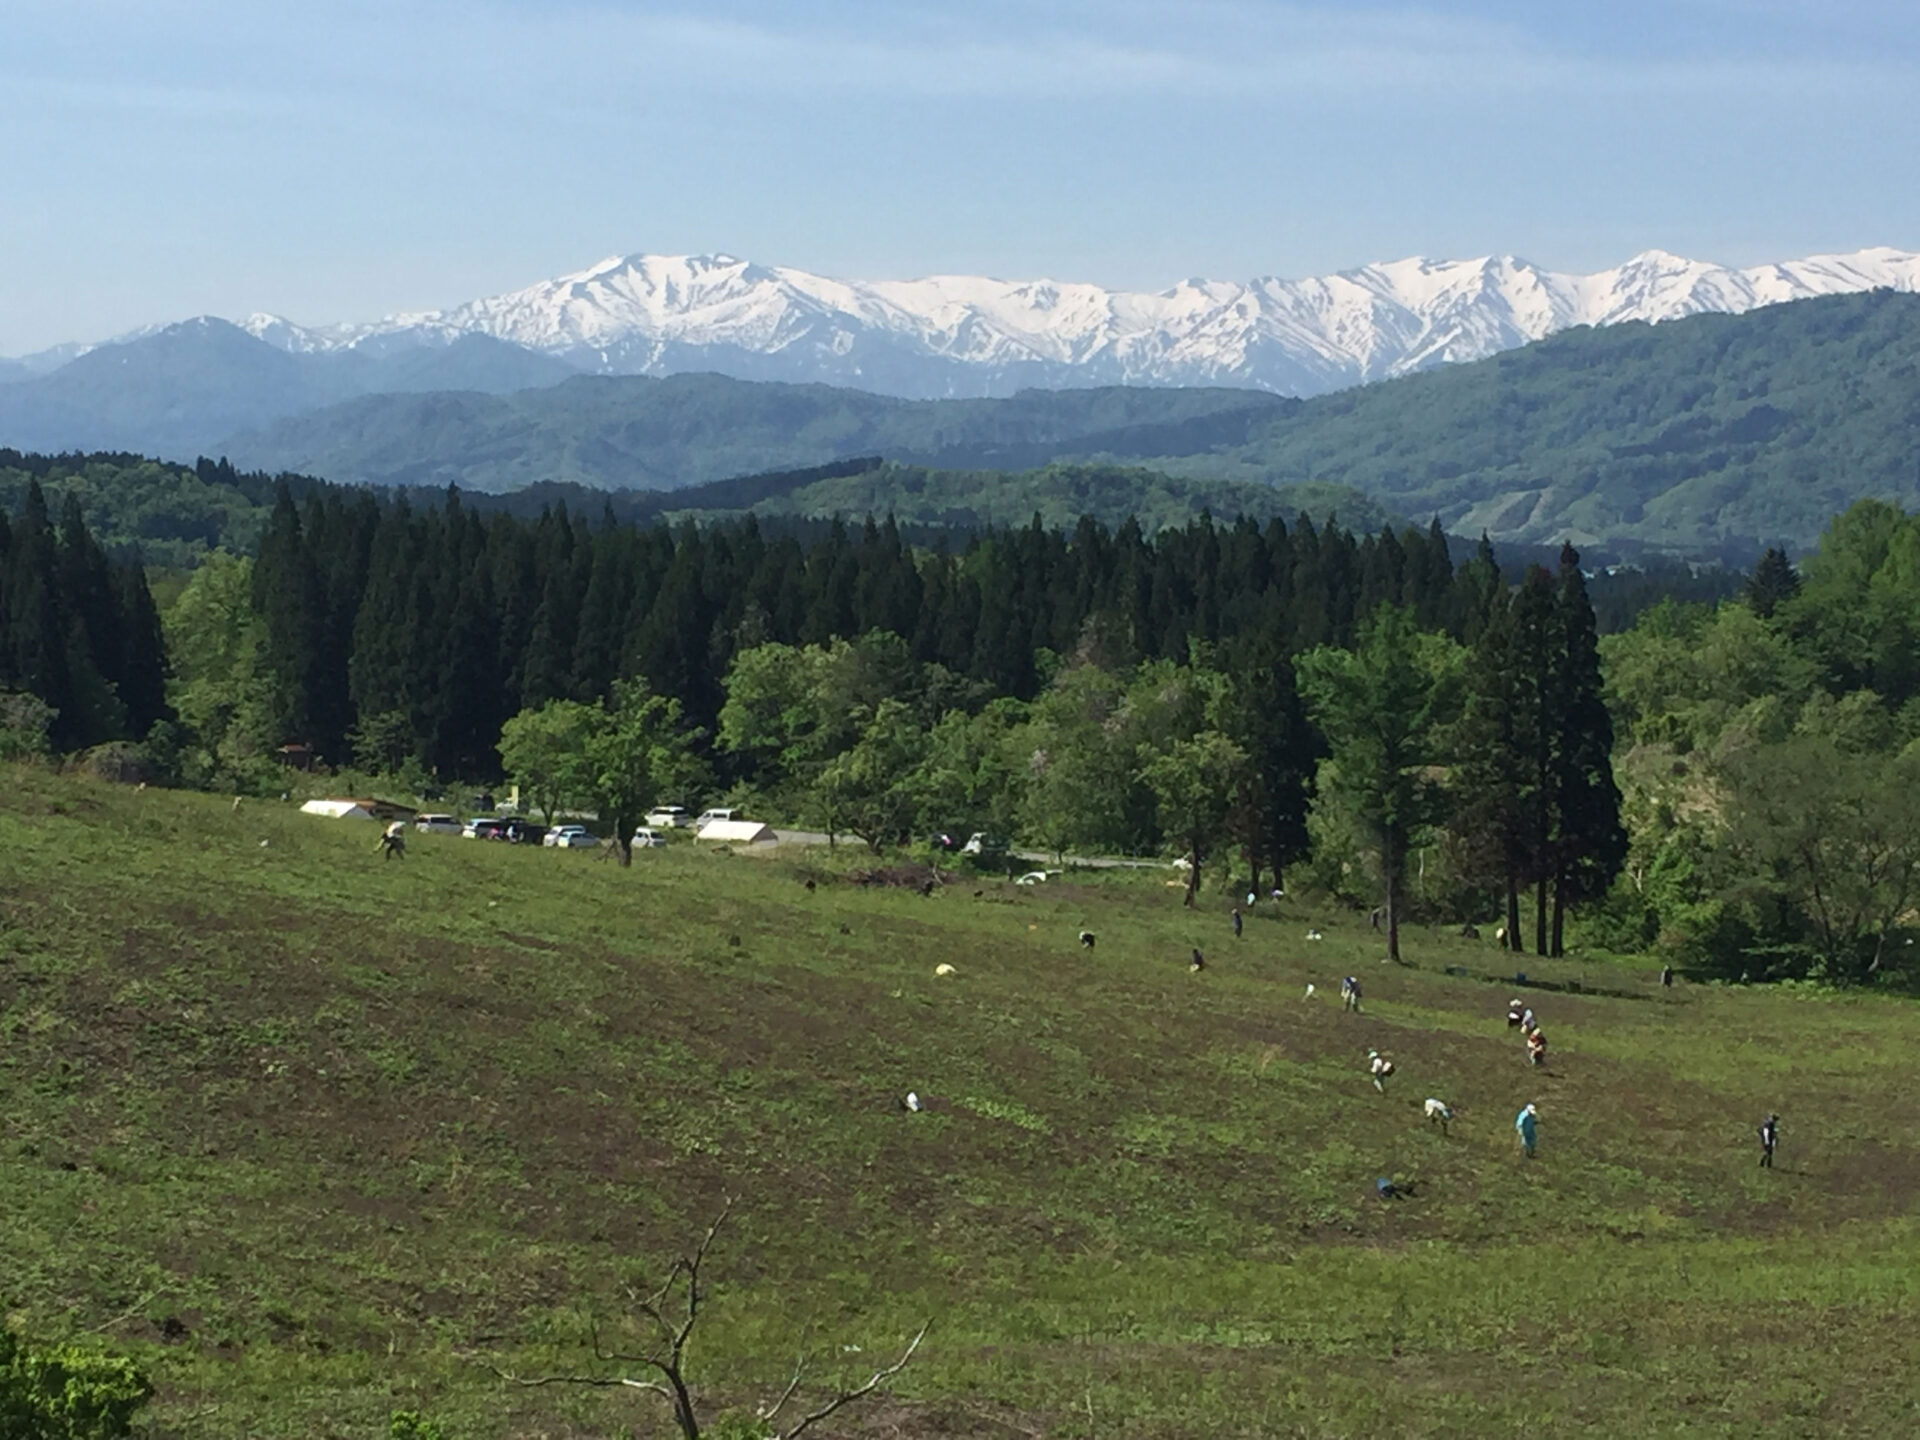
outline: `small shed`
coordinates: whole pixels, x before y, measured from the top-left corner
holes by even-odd
[[[731,843],[752,843],[775,842],[778,837],[766,823],[743,820],[715,820],[701,827],[696,834],[695,840]]]
[[[374,802],[349,799],[314,799],[302,803],[301,812],[329,818],[375,819]]]

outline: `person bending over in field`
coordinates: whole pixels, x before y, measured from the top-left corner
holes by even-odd
[[[380,837],[377,847],[383,856],[383,861],[404,857],[405,840],[404,835],[404,825],[398,821],[389,825]]]

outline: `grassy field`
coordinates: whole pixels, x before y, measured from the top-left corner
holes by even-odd
[[[1411,968],[1389,967],[1352,917],[1257,911],[1236,943],[1218,903],[1185,914],[1160,873],[1127,872],[1024,888],[969,880],[931,895],[855,886],[830,869],[667,848],[622,871],[591,856],[417,836],[404,863],[381,864],[370,825],[305,818],[278,804],[116,788],[22,770],[0,780],[0,1308],[37,1336],[87,1334],[140,1360],[159,1386],[147,1433],[173,1437],[380,1437],[396,1408],[426,1413],[450,1440],[667,1434],[658,1401],[604,1390],[508,1388],[486,1368],[586,1371],[584,1316],[617,1328],[623,1287],[679,1254],[732,1195],[692,1367],[711,1415],[776,1394],[805,1343],[825,1376],[861,1377],[930,1317],[929,1339],[888,1400],[848,1414],[833,1433],[883,1436],[1912,1435],[1920,1425],[1920,1114],[1909,1092],[1920,1012],[1900,1000],[1678,987],[1612,961],[1522,962],[1533,977],[1583,989],[1528,992],[1553,1043],[1549,1071],[1530,1071],[1504,1022],[1510,966],[1489,943],[1410,932]],[[1783,1113],[1779,1169],[1758,1171],[1752,1129],[1768,1108]],[[1527,1100],[1541,1107],[1539,1159],[1520,1159],[1511,1122]],[[1366,983],[1365,1014],[1343,1015],[1333,989],[1348,969]],[[1384,1097],[1366,1079],[1369,1045],[1398,1062]],[[1428,1094],[1457,1108],[1450,1137],[1420,1118]],[[1378,1175],[1414,1187],[1397,1203],[1375,1198]]]

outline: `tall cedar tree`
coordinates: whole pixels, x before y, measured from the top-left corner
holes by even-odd
[[[166,717],[164,648],[155,608],[138,557],[120,564],[109,559],[87,528],[78,499],[68,496],[57,533],[50,521],[45,496],[37,481],[31,481],[14,524],[0,517],[0,687],[33,693],[55,712],[49,738],[59,749],[72,750],[115,739],[142,739],[155,721]]]
[[[1514,851],[1518,870],[1510,879],[1508,944],[1515,952],[1525,949],[1517,921],[1517,884],[1530,881],[1534,887],[1535,953],[1549,954],[1548,922],[1552,848],[1558,827],[1554,775],[1563,722],[1563,699],[1555,653],[1560,641],[1556,619],[1553,578],[1543,567],[1531,565],[1512,601],[1511,660],[1513,683],[1513,762],[1520,801],[1520,826]]]
[[[37,480],[31,481],[12,529],[5,577],[0,577],[8,623],[4,656],[0,658],[0,682],[36,695],[56,711],[52,735],[53,743],[66,749],[74,740],[69,728],[76,706],[69,675],[69,610],[60,587],[57,543],[49,518],[44,494]]]
[[[281,741],[312,744],[312,722],[326,679],[322,666],[323,594],[315,561],[316,545],[309,543],[289,487],[283,482],[277,489],[275,506],[264,533],[253,573],[253,604],[265,627],[263,669],[269,682],[269,715]],[[318,757],[332,764],[345,760],[345,755],[320,751]]]
[[[1602,896],[1623,869],[1629,840],[1620,818],[1622,798],[1612,772],[1613,728],[1604,700],[1596,623],[1576,550],[1569,544],[1562,548],[1556,609],[1555,685],[1559,726],[1553,772],[1556,829],[1550,854],[1553,874],[1552,955],[1562,955],[1564,917],[1568,907]]]
[[[1771,618],[1778,607],[1798,594],[1801,587],[1800,576],[1783,549],[1769,547],[1757,563],[1744,588],[1744,595],[1751,608],[1763,618]]]
[[[1530,762],[1538,747],[1538,709],[1526,703],[1517,644],[1518,608],[1502,588],[1491,596],[1470,657],[1462,718],[1452,744],[1456,756],[1451,778],[1455,798],[1449,827],[1459,843],[1466,878],[1502,893],[1506,919],[1501,941],[1509,948],[1523,950],[1519,913],[1519,891],[1534,869],[1535,797],[1538,783]]]
[[[1227,730],[1248,758],[1230,819],[1231,830],[1248,862],[1251,886],[1258,892],[1264,866],[1277,888],[1283,886],[1286,868],[1307,856],[1310,846],[1307,822],[1314,772],[1325,748],[1307,718],[1290,658],[1275,653],[1263,663],[1229,666],[1231,722]]]

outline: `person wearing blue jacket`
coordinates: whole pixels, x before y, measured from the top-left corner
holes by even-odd
[[[1525,1158],[1531,1159],[1535,1157],[1537,1144],[1536,1127],[1537,1110],[1534,1103],[1529,1103],[1517,1114],[1515,1126]]]

